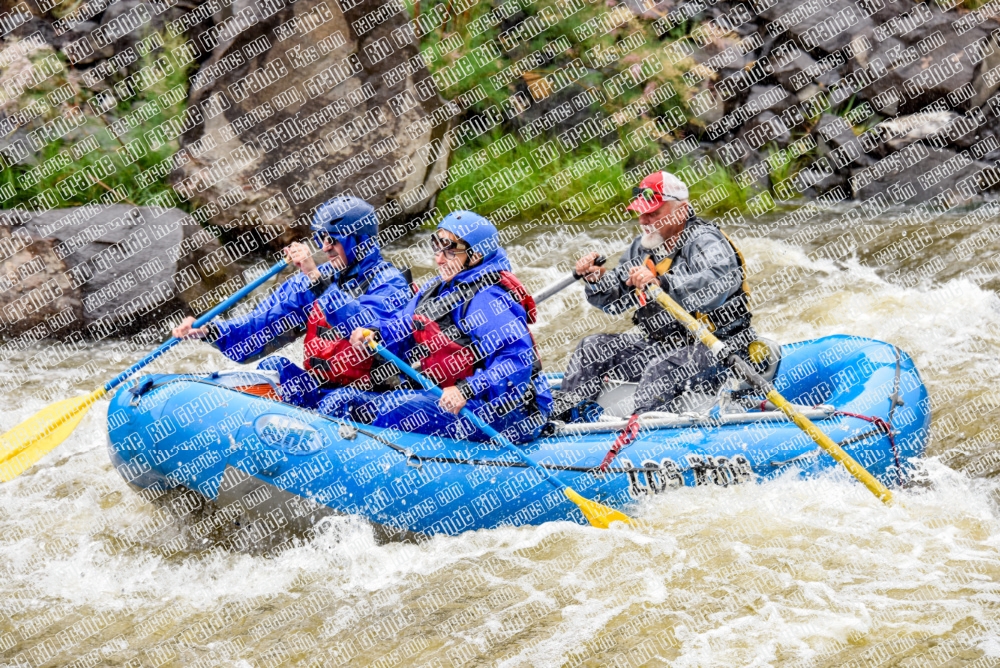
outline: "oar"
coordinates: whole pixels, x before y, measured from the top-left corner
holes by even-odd
[[[723,361],[740,377],[766,394],[767,399],[776,406],[790,419],[876,496],[888,505],[893,501],[892,493],[879,481],[807,418],[799,412],[767,381],[762,377],[746,362],[738,356],[729,352],[725,344],[713,335],[706,325],[692,316],[655,284],[650,284],[647,288],[647,293],[712,352],[716,359]]]
[[[51,404],[0,436],[0,481],[8,481],[19,475],[67,438],[83,418],[93,404],[145,366],[161,356],[181,341],[173,337],[101,387],[84,396],[74,397]],[[281,261],[255,280],[203,315],[192,324],[195,328],[203,326],[216,316],[226,311],[287,266],[286,261]]]
[[[620,512],[597,502],[585,498],[553,477],[546,468],[528,458],[510,441],[467,408],[462,408],[461,415],[469,420],[480,430],[489,436],[526,465],[531,467],[552,485],[578,506],[591,525],[600,528],[608,528],[611,522],[619,521],[628,524],[632,523],[631,518]],[[392,363],[404,373],[425,388],[440,397],[443,391],[436,385],[373,339],[368,338],[367,342],[372,351]]]
[[[538,295],[534,296],[535,303],[538,304],[548,299],[573,284],[582,277],[574,270],[570,276],[563,279],[558,282],[543,289]],[[606,261],[606,257],[602,256],[598,256],[594,261],[595,266],[603,266]]]

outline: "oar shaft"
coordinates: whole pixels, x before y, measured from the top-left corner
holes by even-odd
[[[575,272],[575,269],[570,276],[558,282],[543,289],[541,292],[534,296],[535,303],[538,304],[550,298],[573,284],[582,277]],[[603,266],[606,261],[606,256],[598,256],[594,261],[595,266]]]
[[[597,502],[584,498],[573,489],[557,480],[545,467],[529,458],[508,439],[494,429],[468,409],[464,407],[460,412],[462,416],[468,419],[479,429],[493,439],[520,461],[532,469],[579,508],[583,515],[591,525],[600,528],[607,528],[614,522],[621,522],[629,525],[634,521],[623,513]],[[374,340],[369,339],[368,344],[371,350],[393,364],[405,374],[419,383],[421,387],[430,390],[439,398],[443,391],[432,382]]]
[[[799,412],[779,393],[772,388],[765,396],[839,463],[843,466],[870,491],[887,505],[892,503],[893,495],[886,487],[813,423]]]
[[[394,365],[409,377],[419,383],[424,389],[432,392],[436,396],[440,398],[443,394],[443,390],[397,356],[389,351],[381,344],[376,344],[375,352]],[[492,438],[496,439],[506,447],[516,447],[516,446],[467,408],[463,408],[461,414],[471,420],[475,426]]]
[[[544,289],[534,297],[536,304],[543,302],[576,282],[577,278],[574,274],[554,284],[549,286]]]
[[[283,260],[270,268],[262,275],[198,318],[193,324],[193,328],[201,327],[236,304],[258,287],[287,267],[287,262]],[[172,337],[146,356],[106,383],[103,388],[105,392],[109,392],[129,378],[135,373],[157,359],[179,343],[180,339]]]
[[[766,397],[800,428],[875,495],[887,504],[892,502],[892,493],[843,449],[789,402],[748,364],[745,360],[733,354],[726,359],[730,366],[740,376],[750,384],[766,392]]]
[[[268,280],[284,270],[288,265],[285,260],[281,260],[259,277],[242,288],[221,303],[211,309],[197,319],[192,326],[196,328],[203,326],[219,315],[231,308],[256,289]]]
[[[718,358],[723,356],[726,351],[726,346],[710,332],[706,324],[695,318],[672,299],[660,288],[652,283],[647,289],[651,296],[674,318],[683,325],[704,345]]]
[[[879,481],[806,417],[799,412],[768,382],[755,371],[745,360],[734,354],[726,356],[727,346],[711,333],[706,325],[692,316],[656,285],[652,285],[646,290],[666,311],[682,324],[721,361],[725,362],[737,375],[766,394],[767,398],[822,448],[881,500],[887,504],[892,503],[892,493]]]
[[[24,422],[0,436],[0,481],[8,481],[21,474],[48,452],[65,440],[94,403],[134,374],[177,344],[179,340],[173,337],[152,352],[101,387],[84,397],[65,400],[46,407]],[[195,321],[195,327],[199,327],[230,308],[252,291],[286,267],[286,262],[281,261],[259,277]]]
[[[506,449],[514,453],[520,459],[534,468],[559,490],[563,490],[565,485],[556,480],[544,467],[536,466],[534,462],[526,458],[511,441],[493,428],[468,408],[463,408],[460,412],[462,416],[468,419],[481,431],[499,443]],[[372,349],[385,359],[393,364],[405,374],[420,384],[426,390],[430,390],[436,397],[441,397],[443,393],[439,387],[380,344],[375,344]]]

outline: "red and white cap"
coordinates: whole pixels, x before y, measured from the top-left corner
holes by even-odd
[[[642,214],[648,213],[656,210],[666,201],[688,201],[689,193],[687,186],[675,176],[665,171],[657,171],[644,178],[638,187],[633,189],[633,201],[626,209]]]

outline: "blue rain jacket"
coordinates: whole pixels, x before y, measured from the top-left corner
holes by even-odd
[[[552,396],[545,377],[532,378],[534,351],[523,307],[514,301],[506,290],[497,284],[482,289],[473,296],[467,308],[457,307],[451,313],[452,322],[471,338],[476,349],[484,353],[482,367],[466,380],[474,394],[470,402],[521,405],[528,389],[533,386],[539,411],[547,417],[551,412]],[[441,279],[434,279],[423,286],[417,296],[411,299],[398,317],[384,321],[379,330],[387,349],[408,361],[415,344],[413,337],[413,316],[420,297],[439,283]],[[512,270],[504,249],[498,248],[486,256],[481,264],[460,273],[439,290],[438,298],[453,292],[460,283],[473,283],[488,274]],[[464,310],[464,322],[458,324]]]
[[[305,333],[307,317],[316,301],[330,326],[343,338],[348,338],[353,330],[359,327],[381,329],[380,324],[406,305],[412,295],[410,287],[400,271],[383,259],[377,246],[370,242],[368,254],[343,272],[336,272],[328,262],[318,268],[326,279],[313,284],[301,271],[289,278],[248,314],[227,320],[216,319],[212,321],[215,344],[230,359],[242,363],[251,362],[266,356],[290,343]],[[367,289],[356,299],[351,296],[367,280]]]

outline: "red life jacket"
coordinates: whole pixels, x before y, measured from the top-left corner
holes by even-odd
[[[372,357],[353,348],[348,340],[341,338],[329,324],[319,306],[318,302],[314,302],[307,319],[306,333],[304,341],[304,367],[328,383],[338,386],[344,386],[366,378],[366,384],[372,365]]]
[[[435,299],[441,283],[429,289],[419,298],[413,318],[413,336],[417,345],[415,356],[422,372],[442,387],[453,386],[457,380],[471,377],[478,368],[482,368],[482,361],[475,351],[471,337],[455,325],[451,315],[461,305],[460,320],[464,320],[466,311],[473,296],[481,290],[491,285],[498,285],[507,291],[515,301],[524,308],[528,324],[533,324],[537,317],[536,305],[533,298],[515,276],[506,270],[498,273],[489,274],[472,284],[466,284],[443,298]],[[540,368],[540,358],[535,351],[536,365]]]
[[[304,367],[326,383],[337,386],[344,386],[362,381],[361,385],[367,387],[371,386],[370,372],[374,361],[370,354],[358,351],[351,346],[349,341],[341,337],[337,331],[331,327],[319,306],[318,302],[314,302],[307,318],[306,333],[304,340]],[[366,293],[370,284],[369,279],[356,284],[342,285],[341,289],[346,294],[356,299]]]

